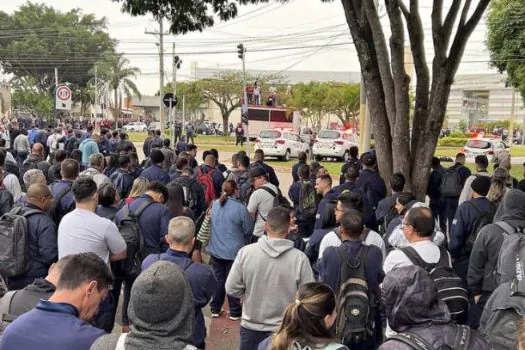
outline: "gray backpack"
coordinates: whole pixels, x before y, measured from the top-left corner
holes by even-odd
[[[19,276],[25,272],[25,255],[27,231],[27,223],[26,218],[30,215],[42,212],[37,210],[29,210],[22,214],[22,207],[15,207],[10,212],[3,215],[0,219],[0,274],[4,276],[11,277]]]
[[[496,271],[496,281],[498,285],[508,282],[515,279],[520,280],[525,279],[525,235],[521,228],[515,228],[503,221],[499,221],[494,223],[503,230],[504,239],[500,249]]]
[[[494,349],[506,349],[513,350],[518,348],[518,342],[520,331],[520,320],[525,317],[525,290],[519,290],[519,281],[513,279],[509,284],[509,294],[504,302],[496,308],[491,310],[487,309],[483,312],[491,312],[484,327],[480,331]]]

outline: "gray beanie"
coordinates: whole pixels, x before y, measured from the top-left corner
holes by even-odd
[[[191,290],[182,270],[175,263],[164,261],[158,261],[141,273],[134,282],[131,292],[128,314],[132,325],[131,330],[125,342],[126,349],[182,349],[191,342],[194,322],[194,314]]]

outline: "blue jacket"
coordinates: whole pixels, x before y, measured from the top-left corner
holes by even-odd
[[[173,216],[172,212],[164,205],[153,201],[152,197],[146,194],[143,194],[132,202],[129,206],[131,212],[137,211],[140,206],[146,201],[152,202],[143,212],[139,219],[139,225],[143,233],[147,252],[151,254],[160,253],[164,250],[166,246],[164,238],[168,231],[168,226],[169,222]],[[124,217],[124,207],[117,214],[114,221],[117,223]]]
[[[114,138],[111,138],[108,142],[108,150],[110,154],[114,154],[118,152],[117,151],[118,140]]]
[[[368,200],[369,205],[371,206],[373,211],[375,211],[377,207],[380,200],[386,197],[387,193],[386,185],[384,181],[381,177],[379,173],[368,169],[362,170],[356,183],[357,187],[359,187],[365,193]]]
[[[341,168],[341,171],[339,184],[344,184],[346,181],[346,173],[348,169],[352,166],[353,166],[359,171],[361,167],[361,163],[359,159],[355,158],[351,158],[351,159],[343,164]]]
[[[28,234],[26,238],[26,254],[25,258],[26,264],[24,275],[17,277],[44,277],[47,275],[50,265],[57,261],[58,256],[57,243],[57,228],[51,217],[46,213],[42,211],[37,207],[28,202],[22,209],[22,213],[32,210],[37,210],[39,213],[32,214],[26,217],[27,222]]]
[[[245,206],[239,201],[229,197],[222,208],[218,200],[212,204],[211,227],[211,234],[210,241],[207,248],[208,252],[216,258],[234,261],[237,253],[249,240],[253,232],[254,222]]]
[[[212,171],[214,172],[211,175],[215,190],[216,194],[216,197],[219,198],[221,194],[222,190],[222,184],[224,183],[225,179],[223,175],[220,171],[219,169],[210,167],[210,166],[203,164],[203,165],[199,167],[197,171],[195,171],[195,179],[199,176],[199,169],[203,173],[201,174],[206,174]]]
[[[335,229],[335,227],[330,228],[325,228],[315,229],[312,234],[308,243],[305,250],[305,254],[309,260],[315,275],[317,275],[317,261],[318,263],[320,245],[322,240],[327,234]]]
[[[303,163],[299,162],[295,164],[294,164],[292,168],[292,174],[293,182],[295,182],[299,181],[298,171],[299,169],[302,165],[306,165],[306,163]]]
[[[178,141],[180,142],[177,142],[175,151],[176,151],[177,154],[181,154],[179,153],[186,151],[188,143],[187,145],[187,143],[183,141]]]
[[[318,229],[322,228],[323,222],[324,209],[328,202],[329,202],[333,201],[337,199],[337,195],[332,188],[330,191],[326,193],[323,199],[319,202],[314,229]]]
[[[69,189],[68,193],[61,199],[60,203],[57,203],[58,207],[58,218],[61,220],[65,215],[74,210],[76,206],[71,189],[73,182],[69,180],[60,180],[51,185],[51,190],[52,194],[55,199],[64,191],[67,189]]]
[[[131,174],[126,171],[121,169],[118,169],[110,175],[109,178],[113,186],[117,191],[121,199],[124,199],[128,197],[132,188],[134,179]]]
[[[145,178],[149,180],[150,182],[157,181],[158,181],[166,185],[170,182],[170,178],[168,173],[160,168],[160,167],[154,164],[142,171],[142,172],[140,176]]]
[[[399,193],[393,193],[392,195],[385,198],[381,200],[378,204],[376,211],[375,210],[376,219],[379,224],[383,224],[385,217],[393,206],[395,206]]]
[[[294,182],[290,187],[288,194],[289,199],[292,201],[294,207],[294,211],[296,218],[298,224],[307,223],[314,223],[316,219],[310,220],[304,220],[300,209],[300,200],[301,184],[302,184],[299,180],[298,182]],[[315,184],[312,185],[315,186]]]
[[[473,206],[474,202],[482,213],[486,213],[493,214],[491,205],[486,197],[481,197],[479,198],[473,199],[466,201],[459,206],[456,212],[452,225],[450,235],[450,244],[449,248],[451,256],[453,259],[467,258],[471,255],[466,249],[466,242],[470,234],[474,230],[474,226],[480,215]]]
[[[173,262],[179,266],[184,272],[190,285],[193,299],[195,317],[194,330],[192,338],[192,345],[198,346],[205,342],[206,334],[206,329],[202,310],[209,302],[215,291],[217,282],[210,268],[203,264],[192,262],[191,258],[187,253],[168,249],[165,253],[150,255],[146,258],[142,264],[142,270],[144,271],[155,262],[161,260]]]
[[[269,176],[269,182],[271,183],[277,187],[279,187],[279,181],[273,168],[269,165],[261,161],[258,161],[251,164],[251,168],[258,166],[262,167],[268,174]]]
[[[100,337],[106,334],[103,330],[94,327],[87,322],[78,318],[78,312],[76,308],[69,304],[62,304],[41,300],[37,306],[32,310],[22,315],[6,328],[1,340],[0,345],[0,350],[21,349],[58,350],[89,350],[92,344]]]
[[[332,189],[337,197],[343,193],[343,192],[347,191],[358,194],[362,198],[363,204],[363,219],[365,224],[367,228],[377,231],[377,219],[376,221],[374,210],[370,202],[370,200],[366,195],[364,191],[355,184],[351,182],[346,182]]]
[[[99,153],[99,148],[96,142],[90,138],[83,141],[82,141],[79,147],[79,149],[82,153],[82,164],[87,166],[88,164],[89,166],[89,157],[93,154]]]

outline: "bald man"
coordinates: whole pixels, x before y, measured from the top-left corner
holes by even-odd
[[[21,289],[32,283],[37,278],[42,278],[46,276],[50,266],[58,259],[57,240],[57,228],[51,217],[47,213],[51,206],[53,197],[49,189],[45,184],[37,183],[30,186],[27,192],[27,202],[25,206],[19,208],[19,214],[24,216],[27,221],[27,232],[28,236],[26,240],[25,270],[24,274],[8,279],[8,285],[10,290],[15,289]]]
[[[222,185],[225,180],[223,175],[216,167],[216,158],[212,154],[208,154],[204,159],[204,164],[197,168],[196,175],[197,179],[204,174],[209,174],[213,182],[216,196],[215,198],[219,198],[222,191]]]
[[[32,149],[32,153],[28,155],[27,159],[23,163],[21,168],[20,175],[22,179],[27,171],[31,169],[40,169],[45,174],[47,174],[51,165],[49,162],[45,161],[44,156],[44,146],[39,143],[35,143]]]

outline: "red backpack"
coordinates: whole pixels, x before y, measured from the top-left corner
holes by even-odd
[[[199,167],[196,180],[202,187],[204,192],[205,198],[206,207],[209,207],[212,201],[217,198],[213,181],[212,175],[217,169],[213,169],[207,173],[203,173],[202,168],[203,167]]]

